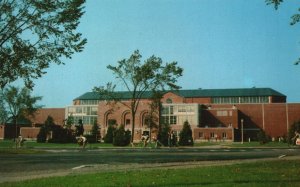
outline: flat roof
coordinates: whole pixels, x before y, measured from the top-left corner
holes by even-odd
[[[217,97],[238,97],[269,96],[273,96],[286,97],[285,95],[273,89],[269,88],[237,88],[233,89],[200,89],[178,90],[174,90],[162,91],[165,93],[171,92],[182,97],[188,98],[192,98]],[[95,92],[87,92],[82,95],[74,99],[75,100],[103,100],[108,99],[100,94],[101,93]],[[116,97],[116,98],[121,99],[130,99],[131,97],[131,92],[127,91],[117,91],[116,93],[115,91]],[[142,96],[143,99],[147,99],[151,98],[152,94],[152,92],[150,91],[146,91]]]

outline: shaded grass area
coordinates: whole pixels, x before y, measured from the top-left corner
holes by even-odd
[[[38,143],[35,141],[25,141],[22,147],[23,148],[78,148],[79,146],[78,144],[74,143]],[[0,140],[0,148],[15,148],[15,142],[12,140]],[[100,143],[92,143],[94,144],[89,144],[88,143],[87,148],[91,148],[108,147],[113,147],[112,144]]]
[[[63,177],[55,177],[38,179],[11,183],[2,183],[1,186],[20,186],[24,187],[35,186],[111,186],[200,186],[204,185],[211,186],[287,186],[300,186],[300,169],[300,160],[280,160],[276,161],[272,161],[241,164],[218,166],[213,166],[195,168],[179,169],[167,169],[149,170],[131,171],[113,172],[78,175],[71,175]]]
[[[280,142],[270,142],[265,144],[261,144],[258,142],[245,142],[242,144],[239,142],[217,142],[212,141],[208,142],[195,143],[193,147],[199,147],[199,148],[207,146],[215,146],[219,145],[224,146],[230,148],[248,148],[255,147],[260,148],[258,147],[266,148],[264,147],[277,148],[288,148],[291,146],[286,143]],[[25,141],[23,147],[24,148],[79,148],[78,144],[74,143],[38,143],[35,141]],[[98,148],[108,148],[115,147],[111,144],[101,143],[92,143],[87,145],[87,148],[93,149]],[[0,148],[15,148],[15,142],[12,140],[0,140]],[[136,143],[135,146],[137,148],[142,147],[143,143]],[[154,148],[156,144],[152,143],[151,143],[147,146]],[[126,147],[131,147],[130,145]]]

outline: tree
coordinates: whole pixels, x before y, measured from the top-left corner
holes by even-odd
[[[17,122],[20,117],[24,116],[26,117],[33,116],[37,109],[41,108],[41,106],[37,105],[37,102],[42,99],[41,98],[40,96],[31,96],[31,91],[27,88],[25,87],[21,89],[17,87],[11,86],[9,86],[9,87],[3,90],[1,94],[1,98],[3,99],[5,106],[7,109],[8,115],[13,121],[16,127],[16,133],[15,137],[17,137],[18,136],[17,127],[18,122]]]
[[[113,137],[113,145],[116,146],[125,146],[129,145],[130,141],[130,133],[129,131],[125,131],[124,125],[120,125],[119,128],[116,129]]]
[[[47,72],[43,70],[49,67],[50,63],[63,64],[61,57],[71,58],[72,54],[76,52],[81,52],[87,40],[82,38],[81,33],[76,32],[80,19],[84,12],[83,11],[85,0],[62,0],[48,1],[38,0],[34,1],[30,0],[2,0],[0,3],[0,88],[2,89],[8,84],[20,78],[24,80],[27,88],[32,88],[34,85],[32,80],[40,77]]]
[[[118,62],[117,66],[108,65],[107,68],[112,71],[116,78],[127,90],[130,94],[129,102],[123,102],[120,99],[121,96],[117,94],[114,90],[116,86],[111,83],[108,83],[106,88],[100,87],[95,87],[94,91],[98,92],[102,95],[115,102],[121,103],[125,106],[128,107],[131,112],[132,122],[131,139],[131,143],[133,143],[134,138],[135,120],[136,114],[140,101],[143,97],[147,91],[153,91],[164,90],[166,86],[170,89],[176,89],[180,88],[176,84],[178,78],[182,75],[183,69],[177,66],[177,62],[165,63],[164,65],[162,59],[153,55],[149,58],[143,63],[141,63],[141,55],[137,49],[128,59],[124,59]]]
[[[265,144],[269,142],[270,140],[270,138],[264,133],[266,132],[261,129],[257,134],[257,138],[260,143],[261,144]]]
[[[169,134],[171,129],[169,124],[163,123],[165,124],[161,124],[159,127],[158,131],[157,140],[163,144],[164,146],[168,146],[169,142]]]
[[[104,142],[107,143],[113,143],[113,139],[115,130],[116,130],[114,126],[113,125],[109,125],[108,130],[107,128],[107,132],[104,138]]]
[[[8,116],[7,111],[6,112],[4,101],[2,97],[2,94],[0,94],[0,125],[3,124],[5,124],[7,120]]]
[[[47,142],[48,138],[48,136],[50,132],[53,128],[54,124],[55,126],[54,119],[50,116],[48,116],[45,122],[44,121],[44,125],[40,128],[39,134],[37,136],[37,142],[43,143]]]
[[[102,138],[101,137],[101,136],[99,132],[99,128],[97,122],[97,120],[95,120],[93,124],[91,132],[92,136],[93,137],[95,142],[99,141],[97,140]]]
[[[265,0],[266,4],[269,5],[274,5],[274,8],[277,10],[280,4],[283,3],[283,0]],[[298,23],[299,21],[300,23],[300,14],[298,13],[299,14],[294,14],[291,18],[291,20],[290,25],[294,25]],[[300,64],[300,58],[298,58],[298,60],[293,64],[297,65]],[[300,11],[300,8],[297,10]]]
[[[288,131],[287,140],[288,144],[296,145],[295,144],[295,139],[292,138],[295,136],[295,132],[296,132],[300,133],[300,121],[296,121],[298,122],[294,122],[291,126]]]
[[[71,128],[74,123],[74,118],[71,114],[69,117],[68,115],[68,118],[64,120],[65,124],[64,122],[64,127],[68,129],[72,129]]]
[[[189,125],[188,121],[185,121],[183,125],[183,128],[179,135],[179,145],[184,146],[191,146],[193,145],[192,130],[190,124]]]

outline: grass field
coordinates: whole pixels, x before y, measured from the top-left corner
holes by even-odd
[[[260,147],[268,147],[283,148],[287,148],[290,146],[286,143],[278,142],[270,142],[266,144],[261,144],[258,142],[245,142],[242,144],[238,142],[203,142],[201,143],[196,143],[195,142],[194,147],[217,146],[222,146],[231,148],[235,148]],[[38,143],[35,141],[25,141],[23,148],[79,148],[78,144],[74,143],[67,143],[63,144],[57,143]],[[0,140],[0,148],[15,148],[15,142],[12,141],[14,140]],[[101,143],[95,143],[91,144],[88,144],[87,147],[92,149],[96,148],[115,147],[111,144]],[[142,146],[142,144],[135,144],[137,148]],[[149,147],[154,147],[154,144],[149,144]],[[132,146],[127,146],[130,147]]]
[[[63,177],[56,177],[46,178],[9,183],[2,183],[1,186],[18,186],[22,187],[37,186],[41,186],[45,187],[50,186],[200,186],[204,185],[211,186],[272,186],[300,186],[300,160],[278,160],[276,161],[259,161],[255,163],[240,164],[217,166],[211,166],[195,168],[179,169],[170,169],[148,170],[114,172],[75,175],[70,175]]]

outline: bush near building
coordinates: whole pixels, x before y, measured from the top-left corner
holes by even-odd
[[[43,143],[47,142],[48,139],[47,138],[54,125],[55,125],[54,120],[51,116],[48,116],[45,122],[44,121],[44,125],[40,128],[40,131],[38,135],[37,136],[37,142],[39,143]]]
[[[179,140],[178,144],[181,146],[193,146],[194,142],[193,144],[192,130],[190,124],[189,125],[188,121],[185,121],[183,125],[183,128],[179,135]]]
[[[113,125],[109,125],[108,129],[107,130],[106,136],[104,138],[104,142],[107,143],[113,143],[113,138],[115,130],[116,130],[114,126]]]
[[[169,124],[161,124],[159,127],[159,129],[157,137],[158,141],[162,143],[164,146],[168,146],[169,144],[169,133],[171,129]]]
[[[257,138],[260,143],[260,144],[264,144],[270,142],[271,138],[265,134],[265,133],[262,129],[258,132],[257,137]]]
[[[76,138],[72,129],[66,128],[61,127],[63,126],[58,125],[54,125],[52,129],[52,138],[47,142],[52,143],[74,143],[76,142]]]
[[[113,145],[116,146],[125,146],[129,145],[131,138],[131,134],[129,130],[125,131],[124,125],[122,125],[117,129],[115,130],[113,138]]]

